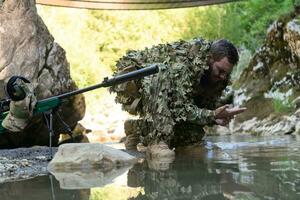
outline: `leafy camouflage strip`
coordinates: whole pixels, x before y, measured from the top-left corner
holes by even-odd
[[[153,130],[149,130],[149,129],[151,126],[147,124],[147,122],[143,119],[129,119],[125,121],[124,126],[126,137],[125,145],[126,149],[131,150],[135,149],[136,150],[138,142],[139,144],[140,142],[140,136],[146,135]]]
[[[176,138],[180,135],[188,135],[188,137],[182,136],[189,141],[199,141],[203,135],[202,127],[205,125],[210,125],[214,124],[213,115],[214,104],[224,88],[225,83],[220,84],[216,87],[210,89],[210,94],[205,94],[206,88],[202,88],[201,83],[201,79],[209,69],[208,62],[209,50],[212,42],[199,38],[187,42],[183,41],[176,42],[169,44],[162,44],[140,51],[130,51],[117,62],[118,71],[123,73],[129,71],[141,68],[154,63],[158,63],[161,71],[157,74],[140,80],[133,81],[113,88],[111,90],[117,92],[117,96],[116,101],[122,104],[124,109],[132,114],[139,114],[145,121],[148,126],[152,126],[147,130],[153,130],[146,134],[142,133],[141,139],[144,144],[154,143],[163,140],[169,145],[172,143],[175,147],[179,144]],[[186,128],[188,123],[193,125],[194,134],[179,127],[184,124]],[[174,130],[175,125],[184,132],[189,132],[189,134],[184,134],[176,133],[176,137]]]

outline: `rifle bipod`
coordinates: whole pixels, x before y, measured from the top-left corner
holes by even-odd
[[[50,172],[49,175],[49,176],[51,188],[52,200],[56,200],[55,191],[54,189],[53,176]]]
[[[50,155],[50,161],[53,157],[52,150],[52,137],[54,136],[53,125],[53,115],[52,110],[50,110],[45,112],[44,111],[43,116],[49,132],[49,139]]]
[[[52,109],[43,113],[43,116],[49,132],[49,138],[50,156],[50,161],[53,157],[52,144],[52,139],[55,135],[55,133],[53,129],[53,112],[58,117],[59,121],[60,121],[67,132],[67,133],[70,137],[72,141],[74,141],[74,137],[73,139],[71,128],[64,122],[59,113],[54,111]]]

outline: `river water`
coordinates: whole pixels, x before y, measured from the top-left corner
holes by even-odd
[[[66,176],[57,181],[54,176],[43,176],[23,181],[0,184],[0,200],[67,200],[100,200],[111,199],[115,200],[122,199],[170,199],[190,200],[197,199],[247,199],[251,200],[262,199],[300,199],[300,139],[292,136],[270,137],[233,136],[205,137],[205,144],[201,147],[187,149],[178,154],[175,161],[171,164],[163,163],[140,162],[131,168],[122,171],[114,177],[99,173],[93,176],[86,176],[82,181],[82,188],[80,188],[80,180],[67,179],[74,175]],[[93,186],[87,187],[90,181]]]

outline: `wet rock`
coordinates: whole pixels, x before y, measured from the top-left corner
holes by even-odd
[[[35,177],[49,174],[47,167],[51,159],[49,147],[43,147],[35,146],[37,147],[25,148],[21,148],[9,150],[0,150],[0,183],[18,181]],[[62,180],[68,178],[63,176],[65,175],[73,178],[76,177],[84,179],[88,178],[100,181],[94,186],[103,186],[101,184],[108,183],[115,174],[120,173],[124,169],[131,166],[130,163],[126,162],[126,166],[120,166],[124,163],[117,161],[118,155],[131,154],[133,158],[143,159],[145,155],[141,153],[134,151],[126,151],[126,153],[120,150],[116,150],[114,146],[114,148],[105,148],[108,152],[103,152],[103,155],[116,155],[113,162],[117,163],[118,168],[114,168],[109,171],[102,171],[98,169],[94,170],[86,170],[86,169],[82,171],[78,170],[73,171],[69,170],[62,171],[55,171],[55,176],[58,175]],[[95,171],[100,172],[97,174],[102,174],[101,177],[94,177],[87,175],[90,173],[94,173]],[[57,148],[53,148],[52,151],[53,155],[57,152]],[[62,184],[66,187],[73,187],[75,183],[71,186],[68,184]],[[94,182],[87,180],[83,182]],[[124,149],[123,145],[120,149]],[[8,172],[8,168],[12,170]],[[118,154],[114,151],[120,152]],[[102,176],[105,179],[101,179]],[[121,171],[118,171],[119,168]]]
[[[300,118],[294,113],[299,107],[300,72],[299,67],[300,55],[299,51],[300,45],[299,41],[300,37],[300,28],[299,17],[300,9],[296,6],[294,11],[288,14],[282,16],[270,26],[264,44],[256,52],[248,65],[242,73],[239,79],[233,83],[233,88],[236,89],[234,101],[236,105],[248,107],[247,111],[237,116],[230,127],[231,132],[238,133],[242,133],[261,134],[265,135],[270,134],[290,134],[295,132],[297,121]]]
[[[300,107],[300,97],[298,97],[296,98],[291,102],[295,105],[296,110],[297,109],[299,109]]]
[[[48,166],[48,170],[54,173],[60,171],[66,171],[74,169],[96,169],[104,171],[109,171],[116,167],[120,167],[129,165],[134,164],[137,160],[136,158],[120,150],[115,149],[98,143],[92,144],[65,144],[60,146],[55,156]]]
[[[38,99],[43,99],[50,96],[56,95],[73,90],[77,88],[70,75],[70,68],[66,58],[65,52],[59,44],[57,44],[40,17],[38,16],[34,0],[6,0],[1,3],[0,12],[0,39],[1,43],[0,52],[0,94],[1,98],[5,97],[3,87],[11,76],[16,75],[23,76],[32,82]],[[0,135],[0,148],[14,148],[22,146],[43,145],[48,145],[48,131],[41,117],[39,116],[31,120],[31,124],[21,133]],[[58,111],[61,115],[64,121],[73,128],[83,116],[85,112],[85,104],[83,95],[77,95],[64,103]],[[55,132],[60,133],[63,129],[55,118]],[[59,135],[57,133],[53,142],[57,143]]]
[[[265,119],[261,120],[260,120],[256,118],[255,117],[251,119],[239,124],[234,127],[233,131],[239,133],[246,133],[256,135],[279,135],[290,134],[295,133],[297,121],[300,119],[293,116],[279,116],[275,118],[269,117]]]
[[[300,57],[300,31],[299,20],[295,19],[293,19],[293,20],[287,23],[286,28],[286,33],[284,34],[284,38],[287,42],[288,40],[288,46],[291,50],[295,56]]]

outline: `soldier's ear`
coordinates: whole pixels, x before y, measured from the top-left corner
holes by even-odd
[[[214,62],[214,59],[212,54],[210,52],[208,55],[208,61],[211,66]]]

